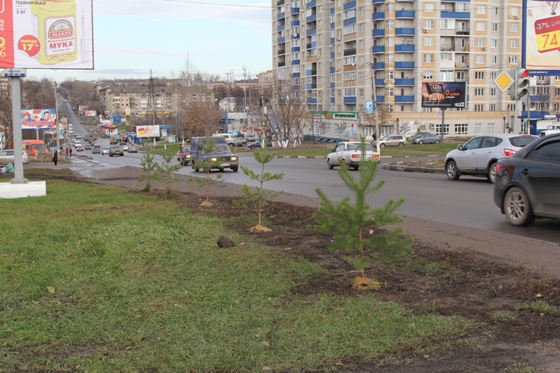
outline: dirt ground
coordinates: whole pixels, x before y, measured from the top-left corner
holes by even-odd
[[[404,304],[414,312],[461,316],[482,323],[482,327],[471,330],[459,347],[435,354],[417,356],[403,349],[398,357],[398,362],[381,366],[377,363],[354,361],[335,367],[325,367],[325,372],[335,369],[339,372],[405,372],[416,373],[459,372],[560,372],[560,280],[555,274],[559,268],[550,268],[542,263],[526,261],[522,256],[503,259],[490,255],[493,246],[507,238],[491,233],[474,238],[467,230],[459,234],[452,227],[440,226],[440,238],[436,241],[425,229],[429,222],[405,217],[404,231],[415,238],[414,252],[409,260],[391,267],[380,264],[369,274],[385,284],[380,290],[371,293],[383,302],[397,301]],[[352,289],[353,268],[336,253],[332,253],[327,248],[331,238],[313,230],[313,215],[318,205],[318,199],[287,194],[283,194],[269,202],[265,210],[266,226],[272,229],[272,233],[249,233],[250,221],[246,216],[255,212],[238,207],[236,202],[242,195],[238,186],[224,183],[212,187],[210,195],[212,207],[200,207],[205,197],[197,184],[185,180],[171,184],[178,203],[194,211],[229,218],[229,228],[245,232],[264,244],[276,248],[289,256],[302,257],[325,268],[328,272],[294,288],[292,292],[313,298],[324,292],[355,296],[364,292]],[[121,187],[139,193],[146,183],[138,181],[142,170],[133,166],[92,172],[86,181]],[[537,300],[554,307],[548,312],[544,307],[522,308]],[[154,182],[152,193],[162,197],[165,184]],[[46,171],[43,178],[48,179],[53,175]],[[527,245],[537,245],[532,240]]]

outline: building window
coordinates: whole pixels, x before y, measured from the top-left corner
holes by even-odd
[[[389,30],[393,30],[394,28],[394,21],[392,20],[388,20],[385,25],[385,29]]]
[[[424,3],[424,11],[427,12],[434,12],[435,10],[435,4],[433,3]]]
[[[484,72],[482,71],[476,71],[475,74],[475,79],[480,80],[484,79]]]
[[[462,123],[460,124],[455,124],[454,127],[455,135],[468,135],[468,124]]]
[[[385,11],[388,12],[394,12],[394,4],[392,3],[388,3],[387,5],[386,3]]]
[[[434,46],[434,38],[432,37],[426,37],[422,38],[424,39],[424,46]]]
[[[484,22],[476,22],[476,31],[486,31],[486,23]]]
[[[394,38],[392,37],[387,37],[385,40],[385,45],[388,46],[394,46]]]
[[[440,60],[443,61],[452,61],[453,59],[453,55],[452,53],[448,53],[442,52],[440,55]]]
[[[484,88],[475,88],[475,96],[484,96]]]
[[[424,62],[427,63],[432,63],[434,62],[433,58],[433,54],[424,54]]]
[[[388,63],[393,63],[394,61],[394,55],[392,54],[387,54],[385,57],[385,62]]]
[[[476,14],[486,14],[486,7],[483,5],[477,5],[476,8]]]
[[[475,109],[475,112],[480,112],[484,111],[484,104],[476,104],[474,105]]]
[[[495,55],[491,55],[490,58],[490,64],[496,64],[498,63],[497,56]]]
[[[361,88],[359,90],[359,96],[362,97],[364,96],[364,90],[365,89]]]
[[[490,88],[489,91],[489,96],[494,97],[495,97],[497,92],[496,89],[497,88]]]
[[[388,97],[392,97],[394,96],[394,92],[392,88],[386,88],[385,91],[385,96]]]
[[[489,104],[489,111],[491,112],[495,112],[496,110],[496,104]]]
[[[510,39],[509,42],[509,47],[513,49],[517,49],[518,47],[518,40],[516,39]]]
[[[485,45],[485,39],[481,38],[477,38],[476,41],[476,46],[479,47],[484,47]]]
[[[517,7],[510,7],[509,10],[509,15],[512,17],[519,16],[519,8]]]
[[[508,57],[508,60],[509,64],[517,64],[518,58],[518,56],[516,55],[512,55]]]
[[[498,11],[498,7],[492,7],[491,11],[493,15],[497,15],[499,14]]]
[[[483,55],[477,55],[476,58],[476,63],[479,64],[484,64],[485,62],[485,56]]]
[[[491,24],[492,30],[493,32],[497,32],[498,30],[498,25],[497,23],[493,23]]]
[[[497,48],[498,46],[498,40],[496,39],[491,39],[490,42],[490,47],[493,48]]]
[[[513,22],[509,24],[509,28],[510,32],[515,32],[515,33],[519,31],[519,25],[520,24]]]
[[[434,29],[434,20],[424,20],[424,28],[427,29]]]
[[[487,132],[488,134],[492,134],[496,133],[494,131],[494,125],[493,123],[489,123],[487,126]]]
[[[474,135],[479,135],[483,132],[481,132],[482,125],[479,123],[474,123]]]

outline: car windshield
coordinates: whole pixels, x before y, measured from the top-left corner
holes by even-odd
[[[536,140],[539,137],[531,136],[514,136],[516,137],[512,137],[509,139],[512,145],[518,147],[523,147]]]
[[[385,136],[381,138],[380,141],[385,141],[389,139],[389,136]]]

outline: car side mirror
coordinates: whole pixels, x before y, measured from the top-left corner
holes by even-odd
[[[458,148],[458,150],[462,151],[465,150],[464,146],[463,145],[459,145]]]

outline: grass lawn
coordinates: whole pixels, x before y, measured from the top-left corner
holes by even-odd
[[[351,361],[369,361],[396,358],[401,351],[418,354],[448,347],[461,338],[472,324],[460,318],[414,313],[397,303],[379,303],[374,295],[357,296],[322,294],[312,303],[290,290],[321,269],[302,260],[291,259],[272,249],[258,245],[239,233],[227,230],[219,219],[197,214],[171,201],[163,201],[151,196],[98,185],[58,180],[47,180],[47,196],[0,201],[2,244],[0,248],[0,372],[28,371],[133,372],[204,372],[217,371],[254,372],[269,368],[273,371],[294,371],[334,366],[342,361],[348,367]],[[226,249],[217,247],[216,243],[221,234],[232,238],[239,246]]]

